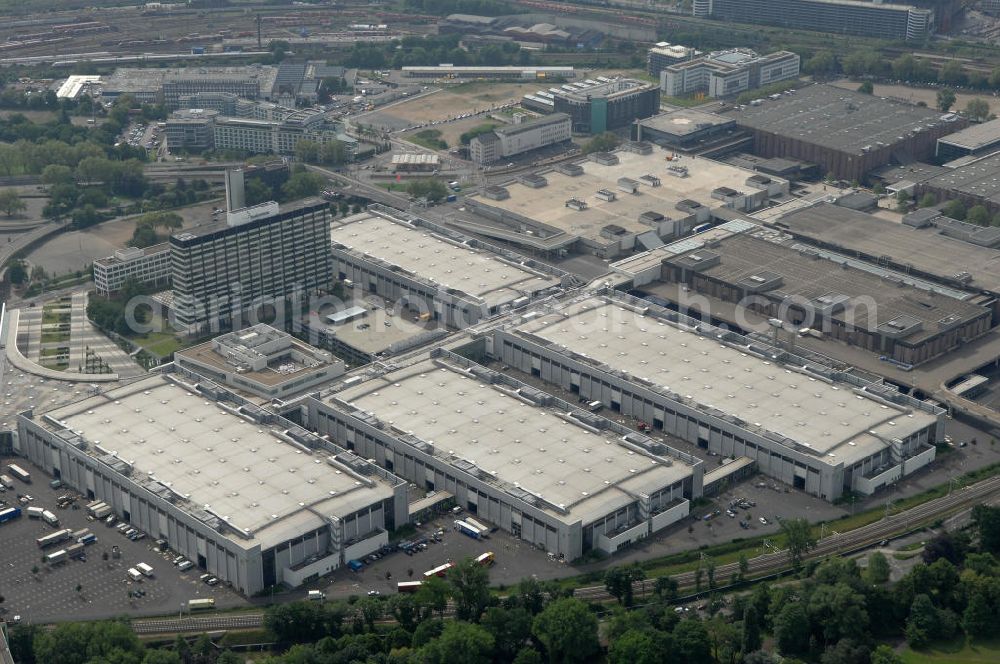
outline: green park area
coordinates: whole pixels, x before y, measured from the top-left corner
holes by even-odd
[[[964,636],[949,641],[934,644],[920,651],[907,648],[899,654],[905,664],[956,664],[971,663],[994,664],[1000,661],[1000,638],[967,640]]]

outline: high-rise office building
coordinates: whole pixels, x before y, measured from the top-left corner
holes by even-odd
[[[308,199],[282,211],[272,202],[228,212],[224,222],[170,236],[174,326],[187,334],[196,334],[232,326],[235,319],[264,305],[285,302],[295,293],[307,294],[326,289],[331,284],[332,262],[330,247],[328,204],[316,199]]]

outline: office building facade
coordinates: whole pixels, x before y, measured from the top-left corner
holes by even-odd
[[[121,290],[129,280],[146,287],[164,286],[170,281],[171,269],[170,247],[168,243],[163,243],[145,248],[127,248],[116,251],[112,256],[95,260],[93,264],[93,273],[96,291],[101,295],[107,297]]]
[[[919,40],[927,38],[934,30],[934,10],[910,5],[864,0],[695,0],[692,13],[697,16],[741,23],[772,25],[799,29],[891,39]]]
[[[800,59],[797,54],[787,51],[780,51],[763,56],[747,49],[732,49],[725,51],[714,52],[702,57],[664,67],[660,73],[660,82],[663,93],[670,96],[680,96],[695,93],[706,93],[710,97],[723,97],[735,95],[750,89],[755,89],[780,81],[798,77],[800,70]]]
[[[649,117],[659,112],[660,89],[656,86],[631,79],[598,79],[598,84],[573,90],[570,85],[552,89],[552,111],[570,115],[572,131],[580,133],[598,133],[628,126],[637,119]]]
[[[517,155],[543,147],[568,141],[572,138],[571,121],[569,116],[563,113],[555,113],[546,117],[497,128],[490,132],[474,137],[469,145],[470,157],[477,166],[487,165],[504,158]]]
[[[198,334],[216,325],[227,326],[242,313],[263,303],[284,300],[295,292],[308,293],[324,290],[331,286],[332,259],[329,247],[329,214],[327,202],[308,200],[287,211],[279,212],[273,203],[231,214],[235,223],[218,224],[192,232],[183,232],[170,237],[175,327],[189,334]]]

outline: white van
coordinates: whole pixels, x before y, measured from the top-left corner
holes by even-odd
[[[136,569],[138,570],[146,577],[153,578],[154,574],[153,568],[147,564],[141,562],[136,565]]]
[[[143,577],[141,573],[137,569],[133,568],[129,568],[127,571],[127,574],[130,579],[135,582],[140,581]]]
[[[190,560],[186,560],[178,564],[178,569],[181,571],[185,571],[194,567],[194,563]]]
[[[322,591],[316,590],[308,590],[308,600],[315,601],[321,601],[325,600],[326,596]]]

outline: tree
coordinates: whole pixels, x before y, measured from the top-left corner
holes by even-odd
[[[531,647],[526,647],[520,651],[514,659],[512,664],[543,664],[543,660],[538,651]]]
[[[477,622],[491,601],[488,570],[471,558],[467,558],[454,566],[448,573],[447,579],[451,588],[451,594],[455,602],[456,617],[460,620]]]
[[[630,630],[612,641],[608,651],[608,663],[613,664],[657,664],[661,662],[670,661],[669,653],[662,650],[659,646],[652,630]]]
[[[425,198],[430,202],[437,202],[443,199],[447,196],[447,190],[445,185],[441,180],[433,178],[413,180],[408,183],[406,188],[408,193],[415,198]]]
[[[294,200],[317,195],[320,191],[325,179],[318,174],[302,171],[293,174],[283,186],[282,191],[287,200]]]
[[[919,203],[919,207],[922,208],[933,207],[937,202],[935,195],[930,192],[926,192],[920,199]]]
[[[963,85],[966,81],[966,75],[961,63],[955,60],[951,60],[942,66],[938,73],[938,80],[941,82],[956,85]]]
[[[810,629],[809,620],[805,610],[800,602],[786,603],[773,618],[773,632],[780,652],[785,655],[806,653],[809,646]]]
[[[896,207],[897,211],[904,212],[908,210],[911,201],[911,197],[909,193],[903,190],[899,190],[896,195],[897,204]]]
[[[760,649],[762,643],[761,630],[762,626],[760,617],[755,606],[750,603],[744,612],[742,623],[742,636],[741,651],[746,654]]]
[[[75,180],[73,172],[68,166],[57,164],[50,164],[43,169],[41,173],[41,180],[44,184],[51,185],[56,185],[60,184],[67,185],[75,184]]]
[[[897,655],[891,646],[885,644],[881,644],[871,653],[870,660],[871,664],[903,664],[903,660]]]
[[[986,226],[990,224],[991,216],[985,205],[976,205],[968,209],[966,216],[966,221],[970,223],[982,226]]]
[[[941,209],[943,215],[955,219],[964,220],[966,216],[966,209],[964,204],[959,199],[953,199],[945,203]]]
[[[804,62],[803,68],[806,73],[813,75],[827,75],[833,73],[837,70],[837,60],[833,53],[829,51],[820,51]]]
[[[314,141],[308,140],[299,140],[295,145],[294,152],[297,159],[306,163],[317,163],[319,156],[319,144]]]
[[[715,588],[715,573],[716,565],[714,560],[710,556],[706,561],[706,565],[705,565],[708,587],[711,590]]]
[[[665,602],[672,603],[677,597],[679,587],[677,581],[671,577],[665,575],[655,579],[653,591],[656,596]]]
[[[185,664],[178,652],[173,651],[157,649],[150,649],[145,652],[142,660],[142,664]]]
[[[438,638],[430,642],[422,649],[423,661],[432,664],[451,664],[455,662],[466,662],[470,664],[489,664],[492,660],[494,645],[494,638],[488,631],[479,625],[457,621],[449,621]]]
[[[922,559],[927,566],[931,565],[942,558],[948,561],[954,565],[961,562],[963,555],[961,548],[956,542],[954,537],[949,532],[941,532],[935,536],[925,544],[922,555]],[[924,568],[923,572],[928,572],[930,568]],[[917,572],[920,568],[915,568],[913,572]]]
[[[972,592],[962,618],[962,628],[969,637],[980,637],[995,633],[998,622],[986,590],[978,586]]]
[[[443,580],[436,576],[433,576],[428,579],[424,580],[415,596],[415,599],[422,610],[423,619],[429,618],[431,611],[438,611],[442,618],[447,602],[449,591],[449,585]]]
[[[936,97],[937,106],[942,112],[946,112],[956,103],[956,94],[951,90],[946,88],[938,91]]]
[[[866,80],[861,83],[857,89],[858,92],[871,95],[874,94],[874,86],[873,82],[869,80]]]
[[[320,146],[318,157],[320,162],[327,165],[339,165],[350,161],[351,156],[346,143],[338,140],[330,140]]]
[[[551,602],[535,619],[532,626],[532,634],[545,648],[553,664],[568,664],[574,662],[589,662],[600,650],[597,632],[597,620],[584,602],[574,598],[563,598]]]
[[[843,581],[830,585],[821,585],[815,589],[810,597],[806,608],[811,624],[815,626],[814,632],[821,636],[826,644],[831,644],[846,638],[862,640],[869,629],[869,619],[864,596]]]
[[[264,621],[264,626],[273,636],[276,641],[283,643],[310,642],[316,640],[329,633],[331,625],[327,615],[327,605],[323,603],[309,602],[291,602],[293,603],[271,605],[265,610]]]
[[[254,177],[245,179],[245,192],[246,202],[248,206],[252,206],[272,200],[274,196],[270,187],[259,178]]]
[[[102,220],[102,216],[93,205],[87,204],[79,208],[73,210],[71,217],[74,227],[82,229],[97,224]]]
[[[816,546],[816,538],[808,521],[802,517],[797,519],[786,519],[781,521],[781,531],[785,538],[785,542],[788,549],[788,556],[792,566],[796,569],[800,568],[803,555]]]
[[[523,647],[531,633],[532,618],[527,609],[520,607],[507,608],[495,607],[490,607],[483,615],[480,621],[481,626],[493,636],[495,653],[500,661],[511,661]]]
[[[379,599],[372,597],[364,597],[355,606],[359,616],[363,621],[369,632],[373,632],[375,621],[382,617],[384,610],[383,604]]]
[[[419,610],[416,602],[412,595],[406,594],[397,594],[389,597],[387,604],[387,611],[405,631],[412,632],[416,625],[419,618]]]
[[[966,105],[965,112],[968,117],[974,121],[981,122],[987,119],[990,114],[990,107],[988,102],[978,97],[970,100]]]
[[[17,285],[22,285],[28,280],[28,273],[25,264],[22,260],[16,260],[12,262],[8,271],[8,276],[12,284]]]
[[[1000,507],[985,505],[977,505],[972,512],[972,524],[979,537],[981,547],[983,551],[991,553],[1000,553]]]
[[[624,606],[629,607],[633,602],[633,583],[645,578],[645,572],[635,564],[627,567],[611,567],[605,573],[604,579],[606,590]]]
[[[713,661],[711,651],[711,643],[707,629],[702,621],[695,619],[687,619],[678,623],[674,629],[673,633],[678,661],[688,664],[709,664]]]
[[[866,581],[870,584],[883,584],[889,581],[891,570],[887,558],[880,552],[874,552],[869,556],[867,569],[865,575]]]
[[[583,154],[588,154],[596,152],[605,152],[613,150],[619,143],[619,139],[617,135],[611,132],[604,132],[591,139],[584,145],[582,150]]]
[[[26,210],[26,205],[21,199],[16,190],[12,189],[2,189],[0,192],[0,209],[5,213],[7,217],[11,217],[15,214]]]
[[[906,622],[905,634],[907,640],[911,647],[918,649],[925,647],[936,636],[936,628],[937,612],[928,595],[922,593],[915,596],[910,608],[910,612]]]

